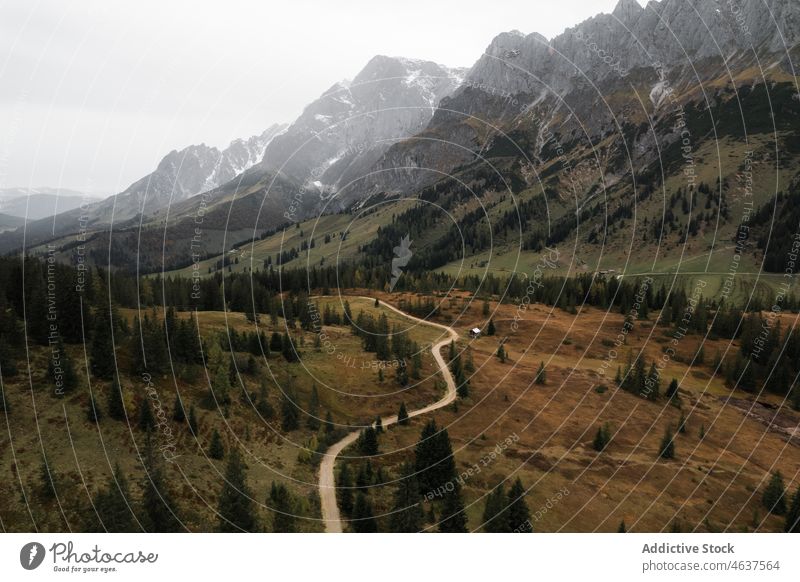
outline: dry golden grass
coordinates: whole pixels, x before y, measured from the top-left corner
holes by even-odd
[[[471,396],[456,407],[431,414],[439,426],[448,427],[460,471],[477,464],[482,470],[465,481],[464,493],[471,530],[480,527],[486,492],[503,479],[508,486],[518,476],[530,490],[526,501],[534,514],[563,488],[570,493],[543,510],[534,525],[535,531],[615,531],[622,520],[634,531],[669,531],[675,523],[682,531],[782,531],[783,519],[765,515],[760,496],[772,470],[781,470],[792,493],[799,483],[800,453],[796,444],[789,444],[786,432],[745,414],[741,407],[724,402],[732,392],[709,368],[716,349],[725,352],[726,341],[709,341],[705,343],[706,365],[691,369],[674,358],[662,372],[662,393],[672,376],[681,381],[680,409],[662,398],[652,403],[617,389],[613,381],[616,364],[605,379],[596,372],[609,350],[600,340],[614,338],[623,325],[623,316],[588,308],[576,316],[535,304],[526,311],[516,333],[510,327],[517,307],[492,304],[498,335],[469,342],[477,370],[471,381]],[[381,440],[382,457],[372,461],[394,475],[399,462],[410,459],[424,420],[416,418],[412,426],[390,429]],[[624,368],[628,352],[644,349],[648,362],[662,356],[660,340],[669,331],[650,322],[638,322],[616,360]],[[657,459],[666,427],[677,427],[682,410],[686,416],[686,432],[676,436],[676,459],[667,461]],[[483,323],[480,300],[458,318],[456,325],[463,338],[469,328]],[[591,445],[599,425],[609,422],[614,440],[603,453],[596,453]],[[480,460],[496,445],[513,434],[520,439],[485,467]],[[678,359],[690,361],[700,342],[699,336],[688,336],[677,346]],[[782,422],[796,428],[800,416],[785,406],[779,410]],[[510,360],[503,364],[495,355],[500,338],[505,338]],[[463,295],[439,319],[446,322],[460,314]],[[533,383],[541,361],[546,365],[546,385]],[[378,494],[378,511],[385,511],[391,501],[386,493]],[[738,391],[732,395],[749,407],[755,397]],[[773,407],[780,399],[771,394],[757,399]]]

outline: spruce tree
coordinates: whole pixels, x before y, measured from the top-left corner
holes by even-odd
[[[787,533],[800,533],[800,485],[799,485],[793,496],[785,521],[784,530]]]
[[[109,388],[107,402],[107,408],[109,417],[115,420],[125,420],[126,416],[121,385],[118,377],[115,376],[111,386]]]
[[[493,318],[489,320],[489,323],[487,329],[487,336],[494,336],[496,332],[495,324],[494,323]]]
[[[288,386],[282,393],[281,408],[281,427],[284,432],[288,432],[296,430],[299,428],[299,414],[298,409],[294,401],[296,398],[296,394],[292,388]]]
[[[211,440],[209,446],[209,456],[213,459],[220,460],[224,458],[224,448],[221,437],[217,429],[215,428],[212,433]]]
[[[685,414],[682,409],[678,424],[678,432],[682,434],[686,434],[686,428],[687,420],[685,416]]]
[[[443,533],[467,533],[467,519],[461,495],[461,487],[456,483],[452,491],[445,493],[444,499],[442,504],[441,517],[439,524],[439,531]]]
[[[272,531],[278,533],[293,533],[296,531],[294,502],[290,493],[286,486],[282,483],[277,484],[273,481],[270,488],[268,503],[273,515]]]
[[[196,415],[194,406],[191,406],[189,414],[188,423],[189,429],[193,436],[197,437],[199,434],[199,424]]]
[[[415,448],[415,470],[420,488],[420,494],[424,496],[444,487],[450,482],[454,481],[456,476],[456,469],[449,437],[446,429],[439,430],[434,420],[429,420],[422,430],[420,439]]]
[[[358,448],[360,453],[365,456],[373,456],[378,454],[378,446],[377,431],[371,426],[366,427],[368,428],[362,430],[358,440]]]
[[[155,420],[151,411],[149,398],[145,396],[142,400],[140,404],[138,419],[138,425],[139,429],[145,432],[152,430],[155,426]]]
[[[499,359],[501,363],[505,363],[506,359],[506,352],[503,344],[501,343],[498,348],[496,354]]]
[[[508,501],[507,520],[511,532],[518,533],[527,533],[532,531],[532,525],[530,521],[531,515],[527,504],[525,500],[526,491],[522,483],[520,478],[517,478],[508,493]]]
[[[596,435],[593,442],[593,447],[595,451],[602,452],[606,448],[610,441],[610,429],[607,423],[598,427]]]
[[[42,496],[46,499],[55,499],[57,496],[57,475],[53,466],[48,461],[45,455],[43,455],[40,469],[41,487]]]
[[[671,426],[668,426],[665,432],[660,445],[659,455],[661,458],[666,460],[673,459],[675,455],[674,438],[674,434]]]
[[[177,393],[173,407],[173,413],[172,417],[174,421],[180,423],[184,422],[186,417],[185,412],[180,396]]]
[[[617,533],[627,533],[627,529],[624,520],[622,520],[619,525],[617,531]]]
[[[763,506],[771,513],[775,515],[784,515],[786,512],[785,487],[781,473],[777,470],[772,476],[764,492],[762,499]]]
[[[332,415],[329,410],[326,414],[324,425],[324,429],[326,436],[330,437],[331,434],[335,431],[335,427]]]
[[[542,361],[539,368],[536,376],[535,383],[539,385],[543,385],[546,384],[546,374],[545,367],[543,361]]]
[[[404,402],[402,402],[399,409],[398,416],[398,425],[404,426],[409,424],[410,419]]]
[[[666,395],[669,398],[673,398],[678,395],[678,391],[679,385],[677,379],[673,378],[670,383],[667,390]]]
[[[218,508],[219,520],[218,530],[223,533],[228,532],[253,531],[257,528],[256,509],[253,503],[249,489],[246,484],[246,475],[247,469],[237,449],[233,448],[229,453],[225,473],[225,479],[222,491],[220,495]]]
[[[114,470],[114,476],[109,481],[105,489],[98,491],[93,500],[93,504],[99,524],[89,527],[93,531],[106,531],[110,533],[117,533],[132,532],[137,530],[129,502],[131,498],[127,479],[118,464]],[[91,516],[92,522],[95,516]]]
[[[372,504],[368,498],[363,492],[357,495],[352,515],[352,526],[355,532],[360,533],[377,533],[377,523],[373,514]]]
[[[147,449],[145,455],[145,465],[146,473],[142,482],[142,524],[148,533],[172,533],[184,531],[177,513],[177,506],[168,489],[161,464],[154,455],[148,439]]]
[[[336,484],[339,507],[343,514],[349,516],[353,510],[353,479],[349,467],[347,463],[343,463],[337,478]]]
[[[401,467],[397,487],[394,494],[394,498],[390,518],[390,528],[392,532],[401,533],[414,533],[420,531],[423,519],[423,512],[419,502],[418,484],[414,475],[413,466],[404,463]]]
[[[490,491],[486,497],[486,503],[483,515],[483,528],[486,533],[507,533],[511,531],[508,518],[507,506],[508,500],[506,496],[503,484],[501,483]]]
[[[309,401],[306,424],[308,428],[315,431],[319,429],[321,424],[319,418],[319,396],[316,384],[313,384]]]

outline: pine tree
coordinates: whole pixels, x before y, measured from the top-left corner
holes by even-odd
[[[40,469],[41,487],[42,496],[46,499],[55,499],[57,496],[57,475],[55,469],[48,461],[45,455],[43,455]]]
[[[678,432],[682,434],[686,434],[686,425],[687,421],[684,413],[682,409],[678,424]]]
[[[627,529],[624,520],[622,520],[619,525],[617,531],[617,533],[627,533]]]
[[[642,384],[640,392],[642,394],[649,400],[657,400],[660,392],[660,376],[654,361],[650,368],[645,380]]]
[[[602,452],[606,448],[610,441],[610,429],[607,423],[598,427],[596,435],[593,442],[593,447],[595,451]]]
[[[374,423],[374,427],[375,429],[376,435],[380,435],[384,432],[382,422],[380,415],[378,415]]]
[[[423,519],[423,512],[419,502],[418,489],[418,484],[414,475],[413,467],[407,464],[402,464],[400,471],[400,477],[394,495],[394,499],[390,517],[390,531],[398,533],[414,533],[420,531]]]
[[[320,428],[319,411],[319,396],[316,384],[313,384],[309,401],[306,424],[308,428],[315,431]]]
[[[360,533],[377,533],[377,523],[373,514],[372,504],[365,494],[359,493],[356,498],[355,504],[352,515],[352,526],[355,532]]]
[[[792,497],[792,501],[785,520],[784,531],[787,533],[800,533],[800,484]]]
[[[118,464],[114,470],[114,476],[108,483],[105,489],[99,491],[93,498],[93,505],[97,515],[89,518],[94,522],[96,517],[100,521],[89,526],[90,531],[97,531],[104,530],[110,533],[120,533],[136,531],[129,501],[131,497],[127,479]]]
[[[142,524],[148,533],[173,533],[183,531],[184,529],[177,514],[177,505],[171,496],[168,489],[161,465],[155,460],[149,438],[145,455],[145,463],[146,473],[142,482]]]
[[[294,502],[289,491],[283,483],[276,484],[273,480],[270,489],[268,503],[273,515],[272,531],[278,533],[292,533],[296,531]]]
[[[179,394],[176,393],[175,401],[173,407],[173,413],[172,417],[174,421],[180,423],[184,422],[186,417],[184,408],[181,400]]]
[[[328,411],[325,418],[324,428],[326,436],[330,436],[335,430],[335,426],[333,420],[332,414]]]
[[[486,497],[486,503],[483,515],[483,528],[486,533],[507,533],[511,531],[508,518],[507,506],[508,500],[505,493],[503,484],[501,483],[490,491]]]
[[[542,361],[539,368],[536,376],[535,383],[539,385],[543,385],[546,384],[546,373],[543,361]]]
[[[443,533],[467,533],[467,519],[461,495],[460,486],[456,483],[454,489],[450,492],[445,493],[441,514],[442,517],[439,523],[439,531]]]
[[[424,496],[429,493],[446,486],[450,482],[455,480],[456,474],[456,469],[449,437],[446,429],[439,430],[434,420],[429,420],[422,430],[420,439],[415,448],[415,470],[420,488],[420,494]]]
[[[237,449],[233,448],[229,453],[225,473],[225,479],[219,501],[218,511],[219,515],[219,524],[218,528],[220,532],[254,531],[257,527],[256,516],[256,509],[253,503],[249,489],[246,484],[246,466],[243,462]]]
[[[506,352],[503,344],[501,343],[498,348],[496,354],[499,359],[501,363],[505,363],[506,359]]]
[[[220,460],[224,458],[224,448],[221,437],[217,429],[215,428],[212,433],[211,440],[209,446],[209,456],[213,459]]]
[[[284,333],[282,340],[282,347],[281,351],[283,356],[286,361],[290,363],[295,362],[299,360],[299,356],[293,341],[288,333]]]
[[[353,480],[347,463],[343,463],[338,475],[336,484],[339,507],[341,511],[344,515],[351,515],[354,506],[353,495]]]
[[[199,424],[196,415],[194,406],[190,407],[188,423],[190,431],[196,438],[199,434]]]
[[[666,395],[669,398],[673,398],[678,395],[678,391],[679,385],[677,379],[673,378],[670,383],[667,390]]]
[[[775,515],[784,515],[786,512],[785,487],[781,473],[778,471],[773,474],[764,492],[762,499],[763,506],[770,512]]]
[[[140,430],[147,432],[151,430],[155,427],[155,421],[150,406],[149,398],[144,397],[140,404],[138,419],[138,426]]]
[[[368,426],[366,429],[362,430],[358,440],[358,448],[360,453],[365,456],[373,456],[378,454],[378,447],[377,432],[372,426]]]
[[[487,329],[487,336],[494,336],[496,332],[495,324],[494,323],[493,318],[489,320],[489,323]]]
[[[282,392],[281,409],[281,427],[284,432],[289,432],[299,429],[299,413],[295,403],[296,395],[293,389],[289,386]]]
[[[660,445],[659,455],[661,458],[666,460],[673,459],[675,455],[674,436],[671,426],[668,426],[665,432]]]
[[[409,424],[410,421],[408,413],[404,402],[402,402],[398,414],[398,425],[404,426]]]
[[[107,406],[109,417],[115,420],[125,420],[126,416],[121,385],[118,377],[115,376],[111,386],[108,391]]]
[[[531,516],[530,511],[525,500],[526,491],[522,483],[520,478],[517,478],[508,493],[508,503],[507,518],[509,527],[511,532],[520,533],[527,533],[532,531],[532,526],[530,520]]]

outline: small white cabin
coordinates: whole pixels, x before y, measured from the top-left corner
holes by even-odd
[[[470,338],[475,339],[481,336],[481,329],[476,327],[477,328],[472,328],[469,332],[469,334]]]

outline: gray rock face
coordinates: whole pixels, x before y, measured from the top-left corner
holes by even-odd
[[[233,141],[224,151],[204,144],[190,146],[180,151],[173,150],[161,160],[155,171],[135,182],[123,192],[100,203],[91,210],[90,220],[95,223],[114,222],[127,220],[139,214],[149,215],[167,206],[215,188],[234,179],[243,172],[260,162],[268,144],[285,126],[275,124],[260,135]]]
[[[604,95],[635,95],[631,87],[643,90],[652,113],[664,106],[669,88],[696,86],[738,70],[760,65],[766,67],[786,60],[787,51],[800,41],[800,3],[796,0],[653,0],[643,7],[635,0],[620,0],[611,14],[599,14],[549,40],[537,33],[525,35],[517,31],[499,33],[470,70],[463,84],[442,102],[425,130],[408,140],[391,147],[367,173],[359,195],[363,197],[382,191],[406,195],[478,158],[502,130],[540,131],[552,123],[559,123],[552,131],[566,131],[565,141],[585,134],[593,139],[606,135],[616,127]],[[533,134],[528,141],[543,141]]]
[[[307,107],[298,119],[282,134],[276,137],[267,147],[261,167],[266,170],[278,171],[309,189],[332,193],[347,188],[351,180],[357,179],[393,144],[422,130],[431,118],[441,100],[455,90],[464,78],[465,70],[449,69],[432,62],[382,56],[375,56],[353,80],[337,83]]]
[[[487,86],[513,94],[526,93],[537,95],[547,88],[560,95],[574,87],[575,79],[584,75],[594,83],[613,75],[623,76],[635,68],[673,68],[684,67],[708,58],[729,59],[756,51],[761,54],[784,52],[800,40],[800,4],[795,0],[671,0],[651,1],[643,9],[636,0],[620,0],[612,14],[600,14],[581,23],[549,41],[537,33],[525,36],[517,32],[499,34],[469,72],[466,84]]]

